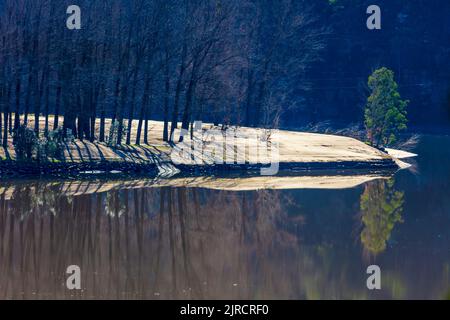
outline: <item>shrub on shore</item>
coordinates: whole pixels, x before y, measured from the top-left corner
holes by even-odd
[[[33,160],[33,156],[35,155],[36,160],[40,162],[44,162],[51,158],[60,160],[64,158],[64,153],[65,143],[73,141],[74,138],[70,130],[65,131],[61,128],[48,132],[47,136],[38,139],[34,131],[23,124],[14,131],[13,138],[13,144],[17,160],[25,160],[29,161]]]
[[[66,142],[71,142],[75,139],[69,128],[66,133],[62,127],[57,129],[49,132],[47,136],[40,139],[38,145],[38,159],[41,161],[45,161],[49,158],[60,159],[64,159],[64,150]]]
[[[13,136],[13,144],[16,155],[17,160],[32,160],[33,152],[36,148],[38,143],[38,140],[34,131],[24,125],[21,125],[14,131]]]

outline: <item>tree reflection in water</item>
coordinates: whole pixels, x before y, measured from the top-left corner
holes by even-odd
[[[358,211],[358,202],[361,207],[363,228],[361,240],[366,250],[372,254],[382,253],[396,223],[401,221],[403,193],[395,191],[393,181],[374,181],[366,185],[362,195],[359,188],[345,191],[349,198],[342,203],[342,191],[320,191],[291,193],[282,190],[237,192],[175,187],[125,189],[86,194],[81,190],[78,195],[67,196],[62,186],[54,183],[15,183],[0,190],[0,299],[61,298],[180,299],[361,299],[373,297],[366,287],[366,261],[361,261],[360,246],[352,244],[350,210]],[[375,297],[409,297],[424,286],[412,287],[415,277],[408,277],[402,270],[411,264],[402,251],[388,250],[386,256],[392,253],[402,259],[385,260],[382,280],[390,282],[392,286],[383,281],[384,295]],[[81,267],[83,291],[70,291],[65,288],[66,268],[70,265],[77,265]],[[438,276],[424,292],[429,296],[442,298],[446,292],[441,287],[448,277]],[[419,270],[429,269],[430,263],[423,264],[419,262],[413,266]],[[437,259],[432,266],[441,271],[442,264]],[[74,184],[72,191],[80,185]]]
[[[378,180],[372,181],[366,184],[365,189],[360,199],[360,207],[362,215],[361,219],[364,226],[360,237],[365,250],[370,254],[376,255],[382,252],[386,249],[386,245],[396,224],[402,222],[402,216],[404,200],[404,193],[394,189],[395,179],[392,178],[388,180]]]
[[[273,243],[296,246],[296,239],[287,233],[279,232],[278,227],[287,218],[281,211],[279,193],[266,191],[248,193],[212,192],[200,189],[172,188],[168,187],[127,190],[114,190],[104,193],[66,197],[57,187],[50,184],[25,184],[16,186],[9,198],[2,194],[0,200],[0,298],[190,298],[239,297],[243,298],[257,295],[257,287],[251,278],[255,262],[262,261],[258,268],[264,268],[264,257],[271,254]],[[73,264],[79,265],[82,272],[82,291],[70,291],[65,289],[66,267]]]

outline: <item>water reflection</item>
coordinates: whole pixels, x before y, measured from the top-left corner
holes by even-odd
[[[276,192],[261,192],[250,195],[218,192],[212,195],[198,189],[172,188],[123,190],[84,196],[66,197],[50,184],[32,188],[29,184],[15,188],[12,198],[8,200],[2,195],[0,209],[0,266],[2,271],[0,277],[0,298],[68,297],[75,296],[87,298],[197,298],[241,295],[247,297],[255,290],[249,279],[253,257],[264,260],[265,255],[270,254],[272,242],[289,244],[293,240],[288,235],[277,232],[277,224],[283,217],[278,206],[281,202]],[[65,268],[72,264],[80,265],[83,275],[83,291],[76,293],[64,290]]]
[[[376,255],[384,251],[393,229],[397,223],[402,223],[402,216],[404,200],[404,192],[399,191],[394,189],[395,179],[392,178],[388,180],[378,180],[369,182],[365,185],[363,194],[360,199],[360,206],[362,215],[361,219],[364,227],[361,233],[361,241],[365,249],[370,254]]]
[[[265,190],[241,192],[171,187],[126,189],[67,196],[57,183],[17,183],[0,193],[0,299],[59,298],[83,299],[87,298],[152,299],[348,299],[424,297],[444,298],[448,290],[448,256],[442,255],[449,246],[430,244],[440,255],[434,255],[427,245],[403,249],[398,247],[388,248],[386,244],[392,241],[399,225],[406,200],[394,180],[379,180],[367,183],[364,187],[345,190]],[[374,255],[383,268],[383,291],[370,293],[365,286],[367,261],[361,256],[361,242],[366,251]],[[65,288],[66,267],[74,264],[81,267],[83,291],[70,291]],[[358,243],[354,243],[353,220],[359,210],[363,228]],[[416,282],[418,273],[428,282]],[[436,227],[423,225],[424,230]],[[431,271],[432,276],[422,274]]]

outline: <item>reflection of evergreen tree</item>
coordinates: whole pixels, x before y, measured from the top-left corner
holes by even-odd
[[[388,181],[382,180],[371,182],[367,184],[364,192],[361,196],[360,203],[364,228],[361,234],[361,240],[366,250],[373,254],[377,254],[382,252],[386,249],[386,244],[396,223],[402,222],[402,213],[404,201],[404,192],[396,191],[394,188],[395,179],[391,179]]]

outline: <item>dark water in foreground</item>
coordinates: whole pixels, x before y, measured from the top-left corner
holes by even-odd
[[[425,136],[414,151],[421,155],[414,160],[414,170],[403,170],[389,180],[377,180],[355,188],[342,190],[289,190],[238,192],[180,188],[153,188],[122,190],[76,196],[62,194],[58,185],[38,182],[17,183],[11,195],[4,192],[0,195],[0,298],[73,298],[217,299],[346,299],[411,298],[444,299],[450,297],[450,137]],[[366,267],[371,264],[379,265],[382,272],[382,290],[370,292],[366,287]],[[70,265],[80,265],[82,291],[70,291],[65,288],[66,268]]]

